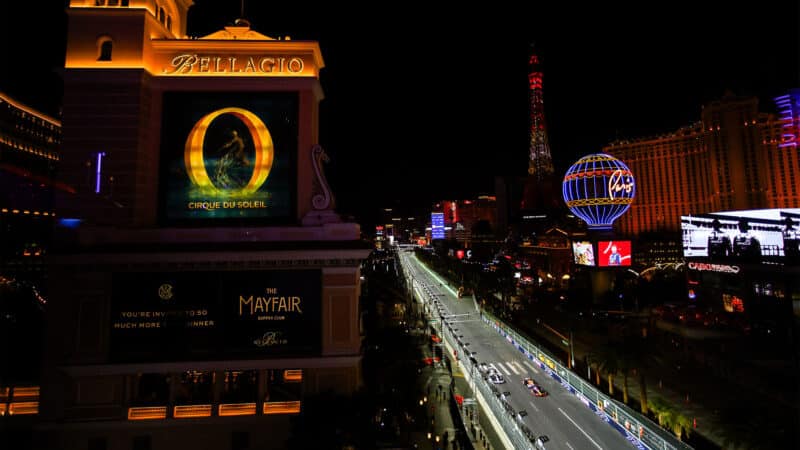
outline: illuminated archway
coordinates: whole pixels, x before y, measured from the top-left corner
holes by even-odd
[[[203,153],[203,145],[208,127],[218,117],[224,114],[230,114],[241,120],[246,126],[253,141],[255,152],[252,177],[242,189],[232,192],[246,194],[256,192],[266,180],[269,175],[273,161],[274,153],[274,148],[272,139],[268,129],[261,119],[251,112],[241,108],[231,107],[217,110],[202,117],[194,126],[188,136],[185,145],[184,160],[187,172],[193,184],[201,188],[214,190],[220,192],[221,190],[215,186],[209,177],[205,165]]]

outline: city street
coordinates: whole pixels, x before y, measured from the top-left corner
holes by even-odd
[[[414,286],[415,292],[424,291],[438,300],[432,315],[436,319],[440,314],[451,327],[458,342],[458,355],[461,360],[468,357],[464,349],[480,362],[496,370],[504,381],[495,386],[513,408],[516,420],[524,424],[538,436],[544,435],[550,438],[545,444],[546,449],[612,449],[633,447],[626,439],[571,394],[481,321],[474,301],[466,298],[458,299],[455,291],[421,264],[412,253],[400,252],[401,261]],[[549,395],[542,397],[535,396],[522,384],[525,377],[532,377]],[[443,324],[438,323],[433,326],[440,331]]]

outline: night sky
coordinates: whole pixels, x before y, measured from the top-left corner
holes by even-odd
[[[750,2],[745,9],[724,1],[712,6],[673,2],[623,7],[603,3],[588,7],[567,2],[565,7],[540,9],[539,5],[474,9],[461,5],[384,3],[363,9],[336,4],[336,8],[249,0],[244,14],[255,30],[274,37],[289,35],[295,40],[319,40],[326,64],[320,76],[326,96],[321,105],[321,142],[332,158],[327,171],[341,212],[368,223],[379,209],[391,205],[424,206],[434,200],[492,193],[495,175],[523,175],[527,167],[529,109],[527,67],[530,46],[534,42],[544,69],[545,118],[557,172],[561,173],[582,154],[596,152],[616,137],[636,137],[671,131],[699,119],[702,103],[720,98],[725,91],[760,97],[762,111],[774,112],[773,97],[800,85],[798,6],[780,2]],[[28,2],[14,6],[3,6],[0,15],[1,49],[0,90],[51,114],[57,114],[62,89],[60,73],[64,58],[65,15],[62,2]],[[240,16],[240,1],[196,0],[189,17],[189,35],[201,36],[218,30]]]

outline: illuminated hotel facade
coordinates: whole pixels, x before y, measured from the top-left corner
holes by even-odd
[[[58,162],[61,139],[61,125],[60,121],[22,103],[8,95],[0,92],[0,267],[3,275],[27,277],[41,272],[43,257],[46,253],[54,218],[53,201],[54,177]]]
[[[727,96],[720,100],[709,103],[703,108],[700,121],[668,134],[631,140],[618,140],[603,148],[603,153],[611,154],[624,161],[636,177],[638,183],[636,200],[628,212],[616,221],[619,233],[634,236],[648,232],[680,232],[681,215],[698,214],[707,212],[785,207],[797,207],[800,203],[798,172],[800,168],[798,152],[781,147],[784,141],[785,121],[773,115],[759,112],[757,98]]]
[[[482,195],[473,200],[443,200],[433,205],[432,212],[440,212],[444,214],[445,235],[448,239],[452,239],[469,248],[474,238],[473,229],[477,223],[483,221],[493,229],[497,223],[497,200],[495,196]],[[477,237],[482,240],[492,237],[487,234]]]
[[[186,19],[192,0],[133,0],[118,2],[72,0],[67,10],[69,21],[64,81],[63,140],[59,179],[74,189],[55,196],[61,225],[56,230],[58,246],[49,257],[50,289],[38,447],[62,449],[283,448],[291,432],[290,417],[303,409],[303,398],[331,389],[344,393],[354,392],[361,384],[361,332],[358,319],[359,267],[370,251],[361,243],[359,225],[340,220],[322,166],[327,157],[318,143],[319,103],[323,97],[318,74],[324,66],[318,43],[270,37],[253,31],[245,20],[203,38],[187,38]]]

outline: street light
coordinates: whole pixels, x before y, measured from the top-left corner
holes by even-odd
[[[569,369],[573,368],[575,364],[574,358],[573,335],[571,328],[569,332],[569,337],[567,337],[545,323],[541,321],[541,325],[546,328],[550,331],[557,336],[561,338],[561,342],[569,348],[567,349],[568,355],[568,359],[567,363]]]

